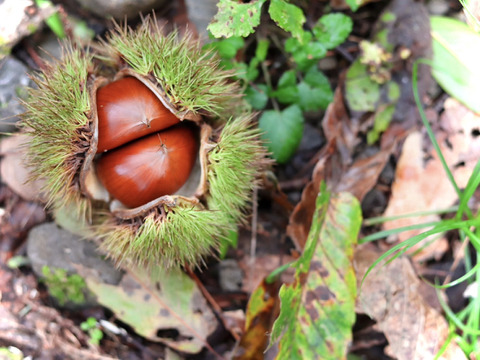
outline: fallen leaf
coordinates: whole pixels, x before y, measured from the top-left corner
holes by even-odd
[[[333,102],[328,108],[323,121],[323,126],[328,142],[320,154],[319,159],[313,171],[312,180],[303,190],[301,200],[290,216],[287,232],[294,242],[298,250],[302,250],[307,238],[315,208],[315,201],[321,181],[325,181],[332,191],[339,192],[349,192],[360,200],[374,187],[381,172],[385,166],[393,150],[396,140],[402,136],[389,136],[389,129],[384,135],[392,141],[383,141],[379,151],[369,156],[352,160],[352,153],[359,140],[358,134],[361,128],[358,121],[349,117],[344,104],[344,100],[341,90],[337,88]]]
[[[257,254],[254,259],[247,255],[243,256],[240,260],[238,265],[242,270],[244,275],[242,281],[242,291],[248,293],[253,293],[267,276],[273,271],[283,265],[293,261],[294,259],[292,256],[275,254]],[[291,274],[285,271],[283,275],[289,276]]]
[[[402,153],[397,164],[395,179],[392,185],[392,195],[383,216],[397,216],[422,211],[433,211],[447,208],[453,205],[457,199],[457,195],[444,170],[438,157],[433,149],[426,154],[423,150],[426,144],[420,132],[414,132],[407,137],[403,146]],[[480,139],[475,135],[480,127],[480,116],[476,115],[454,99],[448,99],[444,105],[445,110],[441,117],[436,137],[444,157],[460,189],[465,186],[480,155]],[[444,253],[448,246],[445,238],[438,238],[431,245],[424,248],[425,241],[413,246],[412,251],[423,249],[415,255],[417,261],[440,257]],[[384,229],[389,230],[425,222],[437,221],[441,218],[437,215],[409,217],[390,221],[384,223]],[[418,229],[401,232],[397,236],[398,241],[403,241],[421,233],[426,229]]]
[[[385,334],[389,344],[385,351],[387,355],[399,360],[410,360],[433,359],[444,343],[449,333],[448,324],[442,315],[430,306],[423,295],[425,288],[433,290],[419,280],[408,258],[402,257],[395,259],[389,263],[372,270],[362,282],[363,277],[370,265],[382,254],[364,245],[355,252],[354,263],[357,276],[359,291],[356,308],[358,313],[366,314],[377,322],[375,327]],[[440,359],[456,360],[465,359],[465,355],[455,342],[451,342],[447,349]]]
[[[41,192],[43,182],[39,180],[35,181],[29,181],[31,176],[30,172],[24,163],[26,149],[25,145],[29,138],[23,134],[18,134],[4,138],[0,143],[0,155],[3,155],[0,167],[1,180],[11,188],[16,193],[26,200],[35,201],[42,201],[44,197]]]
[[[193,280],[180,270],[173,270],[167,271],[159,269],[158,274],[154,275],[155,281],[150,280],[151,274],[142,273],[138,270],[127,272],[118,285],[112,285],[101,283],[93,276],[85,276],[85,280],[89,288],[97,297],[98,302],[115,313],[116,317],[132,327],[136,333],[152,341],[161,342],[175,350],[192,354],[200,352],[204,346],[208,346],[206,339],[218,327],[218,322],[203,296]]]
[[[316,210],[307,242],[303,253],[293,266],[296,268],[295,281],[290,285],[283,285],[279,293],[281,305],[279,315],[273,326],[270,344],[278,346],[277,359],[346,359],[347,346],[351,340],[352,327],[355,320],[354,304],[356,295],[356,281],[352,263],[353,252],[362,220],[360,206],[357,200],[349,193],[332,194],[323,186],[317,198]]]
[[[238,360],[264,360],[264,353],[268,343],[270,329],[273,322],[274,309],[278,299],[278,285],[276,282],[269,284],[264,280],[251,294],[247,307],[245,330],[238,347],[236,347],[233,359]]]
[[[429,33],[428,16],[423,4],[410,0],[393,0],[386,8],[376,24],[373,37],[387,45],[398,53],[403,49],[408,49],[410,53],[408,58],[391,65],[391,81],[400,91],[392,121],[387,130],[381,135],[380,148],[375,154],[352,159],[361,138],[360,134],[368,125],[368,119],[374,119],[373,114],[379,109],[384,109],[383,92],[379,97],[376,107],[368,108],[375,111],[352,111],[340,90],[345,86],[345,80],[341,78],[332,103],[328,107],[322,125],[328,141],[321,154],[313,172],[312,180],[304,189],[301,200],[290,217],[287,232],[294,242],[298,250],[302,249],[306,241],[314,210],[314,202],[320,182],[325,181],[334,192],[344,191],[350,192],[360,200],[374,187],[381,172],[385,166],[397,142],[402,139],[418,117],[418,112],[414,101],[411,83],[412,65],[417,58],[429,57],[431,50],[431,41]],[[420,67],[418,81],[419,95],[425,94],[431,79],[428,67]],[[387,95],[391,87],[388,83],[381,89]],[[394,56],[400,58],[400,54],[395,52]]]

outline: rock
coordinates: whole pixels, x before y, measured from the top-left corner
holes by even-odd
[[[24,111],[23,107],[20,103],[19,99],[26,99],[26,93],[25,88],[32,85],[32,82],[27,75],[27,67],[13,57],[9,56],[0,61],[0,132],[13,132],[15,129],[15,123],[19,120],[18,115]]]
[[[192,0],[185,0],[186,8],[187,6],[188,17],[195,26],[201,40],[207,42],[209,39],[207,29],[207,27],[217,12],[217,0],[208,0],[204,1]]]
[[[219,267],[219,278],[220,286],[223,290],[228,291],[240,291],[242,286],[243,277],[243,273],[238,264],[235,260],[231,259],[227,259],[220,262]]]
[[[91,276],[107,284],[115,285],[119,283],[122,276],[122,272],[117,270],[111,262],[104,259],[103,255],[98,252],[94,243],[84,240],[80,237],[60,228],[54,223],[46,223],[35,227],[29,232],[27,243],[27,253],[34,271],[39,277],[43,277],[42,269],[45,265],[52,269],[65,269],[69,275],[80,273],[81,277]],[[96,304],[95,300],[86,292],[87,305],[91,306]]]
[[[427,4],[427,6],[428,10],[431,15],[444,15],[447,13],[449,9],[449,5],[448,1],[444,0],[430,0]]]
[[[150,13],[153,9],[157,9],[168,3],[164,0],[76,0],[80,5],[87,10],[99,16],[106,18],[112,17],[118,20],[124,20],[126,16],[129,19],[138,17],[140,13]]]

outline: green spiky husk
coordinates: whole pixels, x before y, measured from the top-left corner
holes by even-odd
[[[76,208],[79,217],[91,220],[101,248],[119,264],[133,264],[152,269],[157,266],[198,266],[206,255],[210,254],[244,216],[252,189],[257,185],[260,174],[267,163],[265,149],[260,142],[258,130],[254,125],[250,114],[230,118],[238,98],[238,85],[228,82],[230,74],[218,68],[218,62],[212,54],[203,52],[191,39],[180,41],[176,34],[165,36],[151,34],[152,23],[148,21],[136,32],[129,29],[113,33],[100,53],[91,54],[68,45],[65,49],[62,62],[53,62],[36,80],[39,89],[32,90],[23,122],[24,130],[31,135],[27,160],[34,170],[34,177],[45,178],[45,191],[49,199],[49,204],[57,208]],[[93,135],[89,87],[99,72],[113,74],[126,66],[123,60],[138,74],[155,79],[177,109],[203,115],[203,120],[213,126],[212,144],[207,155],[206,178],[209,185],[198,203],[180,201],[175,205],[164,205],[153,209],[144,216],[127,220],[118,218],[112,213],[105,214],[106,204],[88,199],[80,192],[79,175]],[[96,67],[91,66],[93,59],[101,59],[105,62]]]
[[[87,88],[87,78],[92,66],[92,57],[89,53],[68,45],[63,52],[63,61],[56,61],[51,64],[47,64],[42,74],[38,75],[34,80],[38,88],[29,90],[29,100],[25,103],[26,111],[23,115],[22,127],[30,137],[26,162],[32,170],[33,179],[41,178],[45,180],[44,190],[48,197],[48,205],[55,207],[62,207],[69,203],[75,203],[79,216],[90,215],[90,201],[81,195],[78,187],[77,178],[83,162],[83,155],[88,149],[92,135],[89,125],[90,103]]]
[[[117,26],[116,31],[112,33],[105,45],[106,58],[111,64],[119,63],[118,57],[138,73],[145,76],[153,75],[158,83],[165,92],[171,103],[180,111],[190,111],[195,114],[201,113],[221,117],[225,117],[225,112],[240,105],[238,84],[231,81],[232,72],[219,69],[220,59],[210,51],[202,51],[199,42],[195,41],[188,34],[180,40],[178,34],[174,32],[166,36],[158,36],[162,31],[153,18],[146,20],[138,29],[124,28]]]
[[[172,208],[162,209],[161,214],[152,214],[144,219],[142,223],[128,222],[120,223],[112,216],[96,229],[103,239],[101,247],[118,262],[131,261],[149,269],[159,265],[166,267],[190,265],[197,266],[205,256],[218,247],[219,240],[226,237],[229,230],[235,230],[235,224],[243,220],[245,215],[244,210],[248,207],[251,194],[254,187],[259,185],[259,175],[269,163],[266,159],[266,151],[259,139],[259,130],[253,124],[251,115],[244,115],[235,120],[231,119],[219,133],[218,143],[207,153],[209,190],[206,199],[207,208],[202,206],[180,205]]]

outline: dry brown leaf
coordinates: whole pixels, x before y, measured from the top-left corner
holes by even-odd
[[[254,260],[249,256],[243,256],[238,265],[244,273],[244,276],[242,284],[242,291],[250,294],[257,289],[257,288],[271,272],[280,266],[293,261],[293,257],[285,255],[269,254],[265,254],[263,255],[257,255]],[[285,271],[283,275],[287,278],[293,273],[290,271]]]
[[[402,152],[397,165],[395,180],[392,186],[392,196],[383,216],[396,216],[421,211],[431,211],[443,209],[452,206],[457,199],[457,194],[448,179],[439,159],[432,148],[426,155],[423,150],[426,141],[418,131],[409,135],[404,144]],[[439,130],[436,135],[438,143],[459,187],[464,187],[480,155],[480,139],[475,135],[479,128],[480,116],[474,114],[454,99],[448,99],[445,103],[445,111],[440,119]],[[415,255],[418,261],[442,256],[448,245],[445,239],[439,238]],[[384,223],[384,229],[388,230],[420,223],[440,220],[437,214],[419,217],[410,217],[391,221]],[[404,241],[424,231],[424,229],[404,231],[397,236],[398,241]],[[415,251],[425,245],[423,242],[411,250]]]
[[[28,169],[24,164],[25,154],[25,147],[28,137],[22,133],[4,138],[0,143],[0,155],[3,155],[0,167],[1,181],[7,185],[16,193],[26,200],[33,201],[41,201],[42,197],[41,193],[42,183],[41,181],[28,181],[31,175],[30,171]]]
[[[359,123],[350,119],[344,105],[344,99],[341,90],[337,88],[333,103],[329,105],[323,121],[323,127],[329,141],[324,148],[314,169],[311,182],[307,184],[303,191],[301,201],[295,208],[290,218],[287,232],[294,242],[298,250],[302,250],[308,235],[315,206],[315,202],[321,181],[325,181],[334,192],[346,191],[351,193],[361,201],[366,194],[374,187],[381,172],[385,166],[393,149],[395,141],[387,142],[382,142],[382,148],[376,153],[367,157],[352,160],[351,155],[358,141]]]
[[[364,246],[356,251],[354,262],[360,293],[357,299],[357,312],[366,314],[376,321],[375,328],[384,333],[390,345],[385,349],[386,354],[399,360],[433,359],[444,343],[448,335],[448,325],[443,316],[430,306],[426,300],[429,291],[435,291],[419,280],[408,258],[400,257],[383,266],[379,266],[370,273],[361,285],[362,279],[368,268],[381,254]],[[440,359],[451,360],[465,359],[465,355],[455,342],[451,342],[446,351]]]

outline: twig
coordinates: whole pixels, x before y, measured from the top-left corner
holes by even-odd
[[[252,212],[251,233],[251,237],[250,258],[250,262],[252,266],[255,261],[256,254],[257,240],[257,236],[258,214],[258,189],[255,185],[252,196]],[[253,269],[253,267],[250,268]]]
[[[236,333],[230,330],[228,326],[226,321],[223,316],[223,312],[220,306],[211,295],[197,276],[188,266],[185,269],[188,275],[193,279],[204,296],[211,306],[213,310],[222,323],[225,328],[227,329],[237,342],[240,341],[240,336]]]
[[[469,243],[470,242],[468,237],[466,237],[457,253],[453,262],[449,270],[448,274],[445,278],[443,284],[444,285],[450,282],[451,280],[452,275],[455,269],[456,269],[460,262],[463,257],[464,252],[465,248]]]

